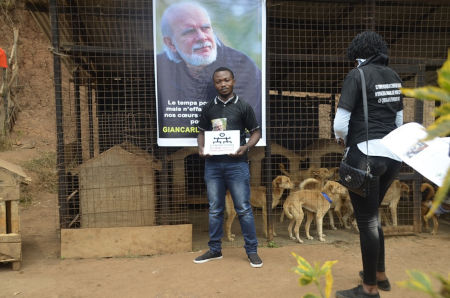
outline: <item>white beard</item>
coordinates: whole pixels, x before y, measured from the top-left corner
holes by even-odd
[[[211,54],[210,55],[205,57],[206,56],[199,55],[194,53],[189,55],[184,53],[180,50],[175,42],[174,41],[175,49],[176,47],[178,53],[186,63],[195,66],[203,66],[208,65],[212,63],[216,60],[217,56],[217,47],[212,47],[212,42],[198,43],[193,46],[193,50],[197,48],[200,48],[206,46],[211,46],[212,50]]]

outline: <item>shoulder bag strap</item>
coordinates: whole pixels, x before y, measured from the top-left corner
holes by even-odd
[[[366,134],[366,165],[367,169],[366,169],[369,174],[370,170],[368,159],[368,110],[367,99],[366,86],[364,73],[362,69],[358,67],[359,68],[357,68],[360,73],[361,77],[361,83],[363,99],[363,105],[365,122]]]

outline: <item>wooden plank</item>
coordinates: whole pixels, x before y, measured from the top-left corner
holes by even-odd
[[[11,228],[10,233],[19,233],[20,231],[20,226],[19,207],[19,201],[11,201],[11,206],[10,217],[9,222],[10,220],[10,226]]]
[[[0,234],[6,234],[6,206],[5,201],[0,201]]]
[[[21,243],[0,243],[0,262],[21,261]]]
[[[17,271],[20,270],[21,266],[21,262],[19,261],[14,261],[16,262],[12,262],[12,269],[13,271]]]
[[[414,229],[415,228],[411,225],[405,225],[403,226],[384,226],[383,229],[384,235],[388,236],[407,235],[411,235],[415,234]]]
[[[21,242],[21,235],[16,233],[11,233],[9,234],[0,234],[0,243],[14,243]]]
[[[142,256],[180,252],[192,251],[192,224],[185,224],[183,225],[173,225],[157,226],[135,227],[97,228],[75,229],[61,229],[61,257],[66,258],[88,258],[109,257]]]

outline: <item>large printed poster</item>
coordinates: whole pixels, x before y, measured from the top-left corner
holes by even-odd
[[[196,137],[198,132],[197,127],[202,106],[214,98],[216,93],[212,79],[213,72],[219,67],[227,67],[233,71],[235,78],[234,92],[253,107],[258,122],[262,130],[262,138],[257,145],[265,145],[265,25],[265,0],[200,0],[195,2],[175,0],[153,0],[153,9],[154,50],[158,132],[158,146],[197,146]]]

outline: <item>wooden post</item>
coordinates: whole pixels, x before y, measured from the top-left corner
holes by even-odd
[[[6,205],[2,198],[0,198],[0,234],[6,234]]]

